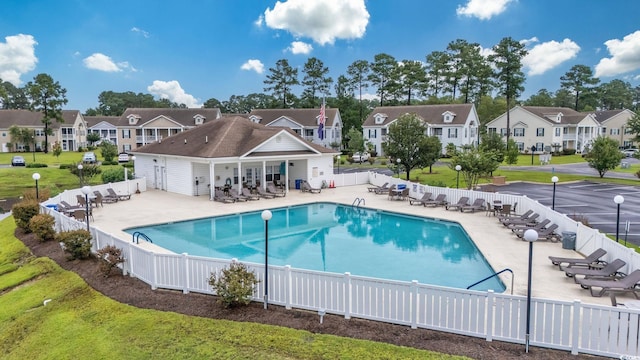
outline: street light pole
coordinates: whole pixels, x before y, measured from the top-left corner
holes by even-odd
[[[397,165],[397,169],[398,179],[400,179],[400,169],[401,159],[399,158],[396,159]]]
[[[528,274],[527,291],[526,316],[525,348],[525,352],[528,353],[529,351],[530,337],[530,329],[531,307],[531,299],[532,267],[533,243],[537,240],[539,235],[537,231],[533,229],[529,229],[524,232],[524,239],[529,242]]]
[[[83,173],[82,175],[83,166],[82,164],[78,164],[77,167],[79,176],[80,186],[84,185],[83,184]]]
[[[455,169],[457,173],[456,188],[459,189],[459,174],[462,168],[459,164],[455,166]]]
[[[556,184],[559,180],[559,178],[557,176],[553,176],[551,179],[551,180],[553,184],[553,189],[552,206],[552,210],[555,210],[555,200],[556,188]]]
[[[264,309],[267,309],[268,305],[268,223],[272,216],[272,212],[269,210],[264,210],[261,215],[262,218],[265,222],[265,267],[264,290]]]
[[[85,195],[86,216],[87,230],[87,232],[90,232],[89,217],[90,205],[88,196],[91,191],[91,190],[90,186],[86,185],[81,188],[82,193]]]
[[[341,160],[341,156],[339,154],[337,157],[337,172],[339,175],[339,169]]]
[[[36,173],[33,174],[32,177],[35,181],[36,199],[39,203],[39,192],[38,181],[40,178],[40,174],[36,172]]]
[[[617,205],[617,211],[616,230],[616,242],[620,241],[619,240],[619,233],[620,213],[620,207],[621,205],[624,201],[624,197],[621,195],[617,195],[614,197],[614,201]]]
[[[531,149],[531,153],[532,157],[531,158],[531,165],[535,164],[534,163],[534,153],[536,150],[536,146],[534,145],[532,145]]]

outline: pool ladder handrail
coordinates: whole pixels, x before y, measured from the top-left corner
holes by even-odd
[[[145,234],[139,231],[137,231],[132,234],[132,242],[139,244],[139,238],[141,237],[147,241],[151,243],[153,243],[153,241]]]
[[[364,198],[356,197],[353,202],[352,205],[352,207],[356,207],[356,208],[360,207],[360,204],[366,205],[365,199]]]
[[[506,268],[502,270],[484,278],[468,286],[466,289],[469,289],[476,285],[477,285],[487,280],[497,276],[504,272],[508,272],[507,271],[511,273],[511,295],[513,295],[514,278],[514,274],[512,270],[508,268]]]

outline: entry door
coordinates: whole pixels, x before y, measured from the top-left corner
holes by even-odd
[[[165,185],[165,181],[164,181],[166,174],[166,170],[164,166],[162,166],[156,165],[154,170],[154,188],[157,189],[166,190]]]
[[[256,186],[261,180],[262,176],[261,173],[262,169],[257,167],[255,168],[245,168],[245,181],[248,185],[252,186]]]

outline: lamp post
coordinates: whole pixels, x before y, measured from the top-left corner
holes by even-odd
[[[339,155],[337,155],[337,172],[339,175],[339,169],[341,160],[341,156]]]
[[[457,173],[456,187],[458,190],[459,186],[459,174],[462,168],[459,164],[455,166],[455,169]]]
[[[620,213],[620,206],[624,201],[624,197],[621,195],[617,195],[614,197],[614,201],[617,205],[617,211],[616,230],[616,242],[618,242],[619,238],[619,233]]]
[[[78,170],[78,172],[80,184],[81,187],[83,184],[83,176],[82,169],[83,171],[83,166],[82,164],[78,164],[77,168]]]
[[[559,180],[559,178],[557,176],[553,176],[551,179],[551,180],[553,184],[553,189],[552,206],[552,210],[555,210],[555,200],[556,188],[556,184]]]
[[[529,229],[524,232],[524,239],[529,242],[528,274],[527,291],[526,314],[526,321],[525,344],[525,352],[528,353],[529,351],[530,335],[531,301],[531,293],[532,269],[533,243],[537,240],[539,235],[537,231],[533,229]]]
[[[268,305],[268,223],[272,216],[272,212],[269,210],[264,210],[261,215],[262,218],[265,222],[265,267],[264,290],[264,309],[267,309]]]
[[[91,187],[87,185],[81,188],[82,193],[85,195],[86,216],[87,230],[89,233],[90,231],[89,218],[89,212],[90,208],[89,207],[90,205],[88,196],[91,191]]]
[[[39,203],[39,192],[38,181],[40,178],[40,174],[36,172],[37,173],[33,173],[32,177],[35,181],[36,197],[36,198]]]
[[[398,178],[400,178],[400,169],[401,159],[399,158],[396,159],[397,164],[397,168]]]
[[[132,162],[133,166],[133,171],[132,175],[134,179],[136,178],[135,165],[136,156],[135,155],[131,157]],[[136,180],[136,189],[135,193],[138,194],[140,194],[141,193],[139,189],[139,184]]]
[[[535,164],[534,163],[534,152],[536,151],[536,147],[537,146],[533,145],[531,147],[531,156],[532,154],[531,161],[531,165]]]

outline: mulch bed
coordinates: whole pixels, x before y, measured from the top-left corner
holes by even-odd
[[[600,357],[585,355],[574,356],[568,352],[532,347],[529,353],[525,353],[524,345],[496,341],[488,342],[482,339],[423,329],[413,329],[409,327],[353,318],[348,320],[336,315],[325,315],[321,325],[317,313],[303,310],[287,310],[283,307],[271,305],[265,310],[262,303],[252,303],[246,307],[225,310],[221,305],[216,304],[214,296],[195,293],[184,294],[180,291],[162,290],[152,290],[150,286],[133,277],[125,276],[115,270],[110,277],[106,278],[98,271],[98,263],[96,259],[69,261],[59,245],[53,241],[41,243],[31,234],[24,234],[21,229],[17,229],[15,235],[29,247],[35,256],[51,258],[63,268],[76,273],[97,291],[119,302],[141,308],[169,311],[193,316],[268,324],[309,331],[315,333],[369,340],[457,355],[462,355],[477,359],[523,359],[595,359]]]

